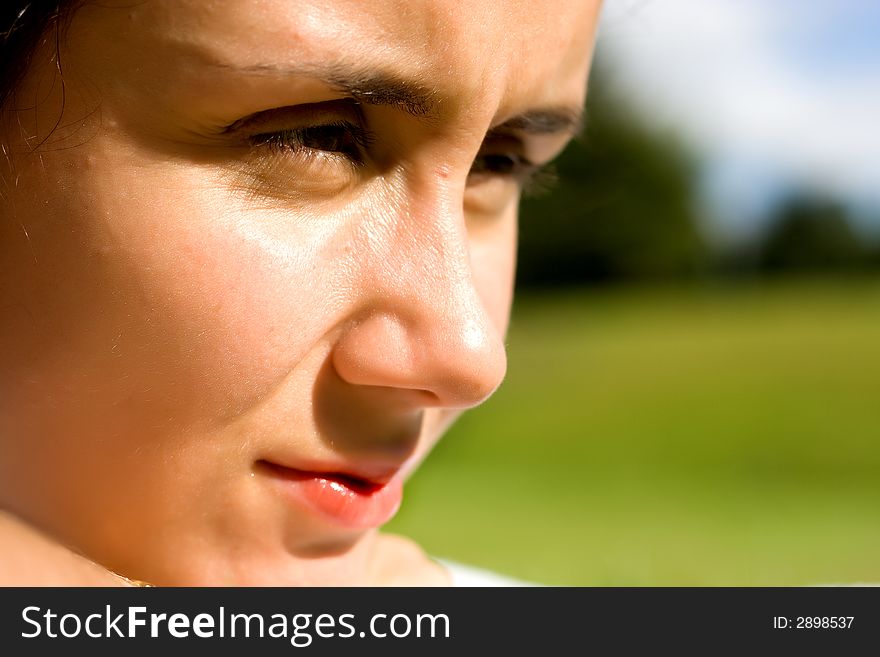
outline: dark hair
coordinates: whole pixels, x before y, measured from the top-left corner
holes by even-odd
[[[0,0],[0,108],[5,107],[13,92],[23,76],[42,35],[47,34],[52,27],[57,31],[70,11],[72,3],[68,0]]]

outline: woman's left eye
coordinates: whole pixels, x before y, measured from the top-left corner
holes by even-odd
[[[516,184],[524,197],[540,196],[555,186],[558,181],[554,168],[549,163],[537,164],[515,153],[488,152],[478,155],[472,164],[470,174],[471,184],[475,186],[495,180],[508,181]]]
[[[509,153],[490,153],[478,154],[471,166],[470,175],[479,178],[486,176],[496,176],[513,178],[518,182],[525,182],[538,170],[539,166],[517,154]]]
[[[523,195],[528,197],[542,194],[553,186],[556,182],[556,176],[549,164],[537,164],[517,154],[491,153],[479,154],[472,164],[470,175],[473,184],[477,184],[494,179],[508,180],[514,182],[519,188]]]

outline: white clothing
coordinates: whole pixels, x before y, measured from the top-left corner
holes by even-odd
[[[450,573],[452,580],[452,585],[456,587],[525,587],[536,586],[535,584],[516,579],[486,570],[441,559],[435,559]]]

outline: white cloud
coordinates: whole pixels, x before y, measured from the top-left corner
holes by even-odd
[[[871,25],[860,25],[857,10],[867,7],[847,0],[766,1],[762,0],[607,0],[600,36],[600,51],[610,60],[618,87],[658,126],[678,130],[698,152],[723,171],[725,160],[736,161],[741,174],[744,163],[753,162],[756,176],[771,173],[778,179],[829,191],[859,202],[880,203],[880,46],[869,52],[842,48],[849,34],[822,34],[831,27],[870,31],[852,34],[852,45],[877,43],[880,20]],[[742,177],[730,184],[743,185]],[[840,12],[857,12],[848,18]],[[875,60],[867,66],[865,56]],[[735,211],[727,219],[737,220]],[[756,191],[767,185],[755,184]],[[880,18],[876,11],[868,16]]]

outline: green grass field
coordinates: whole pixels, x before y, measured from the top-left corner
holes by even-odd
[[[530,295],[518,300],[508,341],[510,366],[507,381],[488,403],[464,416],[410,482],[404,507],[388,529],[414,537],[431,553],[547,584],[598,585],[788,585],[880,581],[880,282],[856,280],[650,290],[625,289]]]

